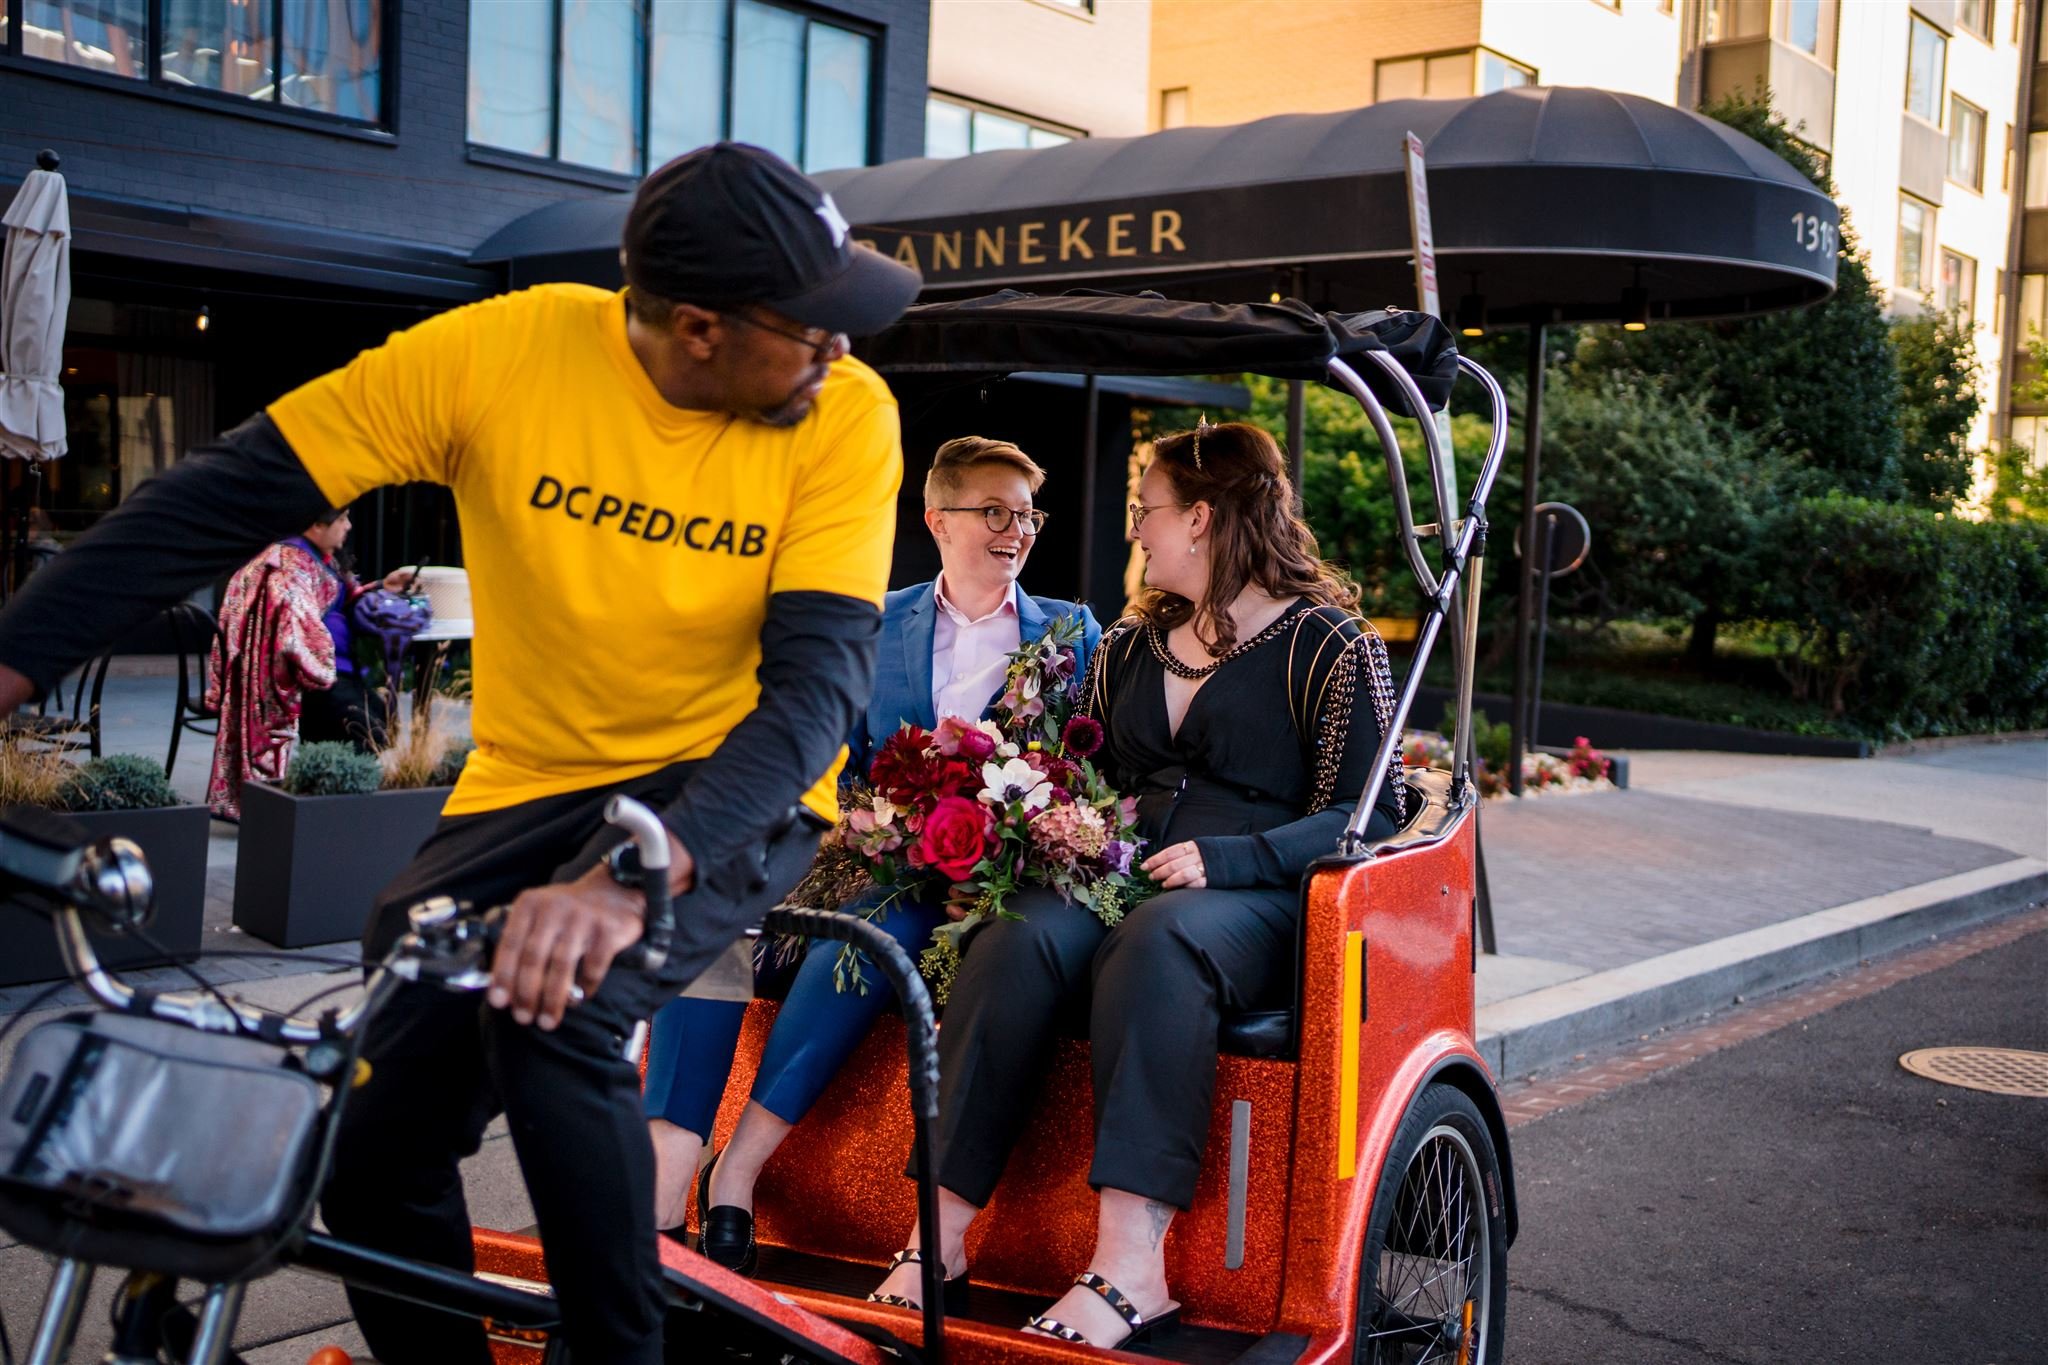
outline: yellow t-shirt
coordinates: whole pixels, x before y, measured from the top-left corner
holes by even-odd
[[[621,780],[711,753],[758,702],[759,631],[773,592],[822,591],[883,603],[902,465],[898,410],[883,381],[852,358],[835,363],[809,417],[790,429],[771,428],[723,413],[679,409],[664,401],[628,346],[622,294],[576,285],[546,285],[456,309],[419,324],[273,403],[267,411],[330,502],[341,507],[374,487],[417,480],[453,488],[474,602],[472,755],[445,812],[465,815]],[[803,800],[830,821],[844,749]]]

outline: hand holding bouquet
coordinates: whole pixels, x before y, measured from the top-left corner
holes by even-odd
[[[964,912],[937,929],[919,964],[942,1003],[958,966],[961,936],[989,914],[1016,917],[1007,902],[1022,888],[1042,886],[1085,905],[1110,926],[1152,888],[1132,867],[1143,842],[1135,832],[1136,802],[1116,792],[1091,762],[1104,740],[1100,724],[1078,711],[1080,619],[1068,616],[1012,655],[992,721],[944,717],[932,731],[906,725],[885,741],[870,767],[867,784],[843,794],[841,823],[827,839],[827,857],[843,879],[859,875],[890,892],[868,915],[885,915],[901,895],[946,899]],[[835,975],[840,988],[864,989],[859,956],[848,949],[841,952]]]

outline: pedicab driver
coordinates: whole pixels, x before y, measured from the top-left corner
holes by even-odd
[[[652,1162],[634,1068],[620,1056],[629,1032],[710,962],[802,875],[833,805],[842,745],[869,692],[901,473],[899,415],[883,382],[846,354],[846,334],[876,331],[900,315],[920,286],[916,274],[854,243],[830,198],[766,151],[724,143],[673,161],[643,182],[624,230],[625,291],[549,284],[438,315],[290,394],[145,486],[49,567],[0,616],[0,714],[19,706],[152,611],[375,486],[419,480],[449,485],[459,510],[475,605],[473,754],[432,838],[376,904],[364,946],[379,957],[404,929],[404,909],[430,894],[511,907],[487,999],[407,986],[369,1027],[370,1079],[352,1096],[323,1213],[337,1235],[405,1255],[469,1269],[470,1231],[458,1168],[496,1112],[506,1113],[576,1360],[659,1362],[662,1303],[652,1215]],[[599,815],[607,795],[623,790],[659,810],[671,835],[678,930],[661,979],[606,967],[640,932],[641,896],[614,881],[602,859],[620,840]],[[386,1365],[490,1361],[476,1324],[351,1289],[351,1302],[371,1348]]]

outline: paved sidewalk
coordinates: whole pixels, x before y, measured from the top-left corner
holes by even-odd
[[[1506,1080],[1722,1007],[1750,995],[1813,978],[1918,937],[1949,932],[2048,898],[2048,740],[1970,745],[1859,761],[1687,753],[1634,753],[1631,791],[1488,803],[1481,824],[1502,955],[1481,959],[1478,983],[1483,1048]],[[336,1287],[288,1270],[252,1292],[242,1335],[252,1362],[299,1362],[323,1342],[360,1349]],[[218,960],[207,971],[258,1002],[284,1007],[344,978],[317,958],[351,955],[350,944],[258,959]],[[175,683],[172,678],[111,678],[103,708],[108,749],[163,756]],[[488,1226],[520,1227],[532,1220],[501,1123],[464,1170],[474,1216]],[[209,864],[206,947],[262,950],[229,924],[236,832],[216,821]],[[32,1321],[47,1271],[41,1258],[0,1239],[0,1312],[17,1340]],[[188,733],[173,784],[192,800],[203,795],[210,743]],[[38,987],[0,989],[0,1026],[28,1007]],[[186,978],[170,969],[137,975],[149,984],[175,988]],[[104,1316],[89,1312],[82,1348],[103,1340]],[[67,986],[36,1013],[80,1003]],[[20,1032],[0,1043],[2,1065]]]

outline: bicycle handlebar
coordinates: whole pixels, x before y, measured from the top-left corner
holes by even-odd
[[[153,905],[153,878],[139,847],[121,837],[78,845],[72,824],[27,811],[9,811],[0,826],[0,877],[56,897],[55,932],[69,974],[100,1004],[116,1012],[151,1015],[203,1031],[251,1034],[279,1044],[309,1044],[349,1036],[401,980],[430,982],[454,990],[480,990],[489,983],[488,960],[499,936],[497,915],[476,916],[450,897],[434,897],[408,909],[409,928],[370,976],[361,1000],[311,1020],[261,1008],[200,990],[153,992],[131,986],[101,964],[87,932],[87,919],[109,932],[130,931],[146,923]],[[613,965],[652,971],[665,964],[675,926],[668,886],[669,852],[667,830],[644,804],[620,794],[606,803],[605,819],[628,833],[638,854],[646,911],[643,938],[617,956]]]

